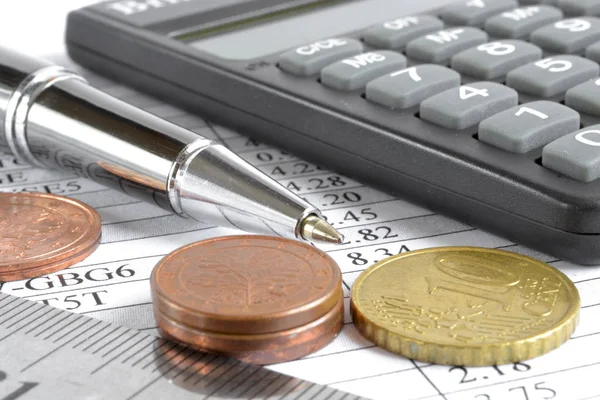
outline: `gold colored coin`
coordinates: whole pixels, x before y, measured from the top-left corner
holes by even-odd
[[[354,283],[351,299],[351,312],[355,326],[367,338],[379,346],[408,358],[430,363],[451,365],[480,366],[518,362],[542,355],[558,347],[572,335],[579,320],[580,298],[575,285],[561,272],[545,263],[522,255],[504,251],[472,247],[444,247],[404,253],[381,261],[364,271]]]

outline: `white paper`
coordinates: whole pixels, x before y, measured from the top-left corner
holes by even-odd
[[[247,160],[291,188],[300,187],[298,193],[317,206],[352,244],[341,246],[322,246],[339,264],[343,274],[347,311],[349,292],[353,282],[364,268],[390,254],[439,246],[469,245],[499,248],[526,254],[547,262],[563,271],[575,282],[582,299],[581,321],[574,337],[559,349],[539,358],[519,364],[479,368],[461,368],[429,365],[405,359],[374,346],[356,331],[347,313],[343,331],[335,341],[322,350],[303,359],[270,367],[278,371],[374,399],[455,399],[494,400],[583,399],[600,397],[600,386],[596,381],[600,369],[600,267],[582,267],[531,251],[501,238],[432,212],[427,209],[370,188],[356,181],[325,170],[264,145],[256,146],[245,137],[226,129],[209,124],[198,117],[74,67],[82,71],[93,83],[106,91],[212,139],[220,140]],[[162,256],[179,247],[194,241],[239,232],[221,228],[205,226],[181,219],[162,210],[68,173],[33,169],[16,163],[10,155],[0,156],[0,191],[12,192],[27,191],[50,192],[74,197],[96,207],[103,220],[103,240],[97,251],[82,263],[50,276],[0,285],[1,291],[112,322],[147,331],[155,331],[148,279],[153,267]],[[66,64],[64,53],[43,54]],[[47,48],[39,43],[32,47],[24,41],[24,49]],[[377,241],[365,236],[366,229],[378,236]],[[54,24],[61,33],[65,22],[56,20]],[[344,183],[333,187],[333,181]],[[315,185],[328,187],[316,190]]]

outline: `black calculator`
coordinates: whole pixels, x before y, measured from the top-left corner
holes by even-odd
[[[302,157],[520,243],[583,264],[600,263],[600,0],[365,0],[345,1],[327,0],[131,0],[106,2],[72,12],[68,18],[67,45],[72,58],[85,66],[247,134],[293,152]]]

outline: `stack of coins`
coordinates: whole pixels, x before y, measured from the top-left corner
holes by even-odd
[[[224,354],[250,363],[269,364],[296,359],[320,349],[333,340],[343,326],[343,298],[341,274],[338,266],[327,254],[312,246],[296,241],[273,237],[244,235],[223,237],[197,242],[181,248],[163,258],[154,269],[151,278],[154,312],[160,331],[168,338],[196,346],[206,351]]]
[[[101,235],[101,218],[95,210],[79,201],[56,195],[36,193],[0,193],[0,281],[11,281],[36,277],[51,273],[68,267],[83,260],[93,252],[99,244]]]
[[[401,254],[381,261],[365,270],[354,282],[351,299],[351,311],[354,323],[363,335],[381,347],[409,358],[429,363],[472,366],[482,366],[518,362],[539,356],[559,346],[571,336],[577,325],[580,307],[580,298],[576,287],[564,274],[547,264],[529,257],[505,251],[472,247],[448,247],[422,250]]]

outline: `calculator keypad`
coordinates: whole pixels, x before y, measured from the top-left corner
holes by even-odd
[[[358,40],[345,38],[330,38],[293,49],[283,54],[279,60],[279,67],[290,74],[301,76],[309,76],[319,72],[325,67],[338,60],[355,55],[359,54],[363,52],[363,46]]]
[[[388,49],[403,50],[408,42],[419,37],[431,32],[443,29],[444,25],[441,20],[433,16],[424,15],[422,16],[411,16],[399,18],[382,23],[371,27],[364,32],[363,37],[364,41],[373,46],[384,49]]]
[[[406,52],[407,56],[415,60],[428,63],[433,63],[445,65],[449,64],[451,57],[455,54],[474,46],[482,44],[487,42],[488,38],[487,34],[479,29],[470,27],[456,27],[431,33],[412,41],[407,45]]]
[[[360,41],[353,38],[332,38],[298,47],[283,54],[277,64],[286,73],[320,81],[321,86],[345,96],[361,95],[372,105],[399,112],[408,111],[423,121],[454,131],[466,130],[484,146],[524,156],[550,170],[581,182],[588,182],[600,178],[600,32],[600,0],[463,0],[442,10],[439,17],[424,15],[398,17],[370,27],[359,33]]]
[[[563,12],[559,9],[551,6],[541,5],[536,6],[529,6],[512,9],[495,16],[489,19],[485,22],[484,29],[490,36],[500,38],[527,39],[532,32],[550,23],[557,22],[563,18]]]
[[[381,51],[363,53],[353,57],[342,60],[328,66],[321,71],[321,82],[326,86],[342,91],[353,91],[364,87],[367,83],[384,74],[406,67],[406,59],[403,55],[391,51],[383,50]]]
[[[576,111],[559,103],[547,101],[536,101],[512,108],[492,116],[480,123],[478,134],[479,140],[510,152],[519,153],[525,153],[545,145],[580,128],[580,116]]]
[[[519,6],[516,0],[465,0],[448,6],[441,12],[441,17],[444,22],[449,25],[459,25],[482,26],[487,19],[501,12]]]
[[[530,37],[531,42],[543,48],[549,52],[555,53],[576,54],[582,54],[586,48],[600,40],[600,19],[592,17],[582,17],[562,20],[541,28],[533,32]]]
[[[424,64],[400,70],[376,79],[368,83],[366,87],[366,97],[369,101],[394,109],[405,109],[419,105],[422,101],[436,94],[451,88],[459,86],[461,78],[457,72],[442,66],[431,64]]]
[[[420,104],[420,117],[424,120],[446,128],[459,130],[477,126],[482,120],[518,104],[518,96],[517,92],[501,84],[490,82],[478,82],[462,86],[445,91],[427,99]]]
[[[542,51],[539,47],[523,41],[517,40],[501,40],[503,41],[490,42],[482,44],[464,51],[454,56],[451,61],[451,68],[459,72],[464,75],[477,79],[484,80],[494,80],[498,79],[503,80],[508,72],[527,63],[541,59],[542,55]]]

